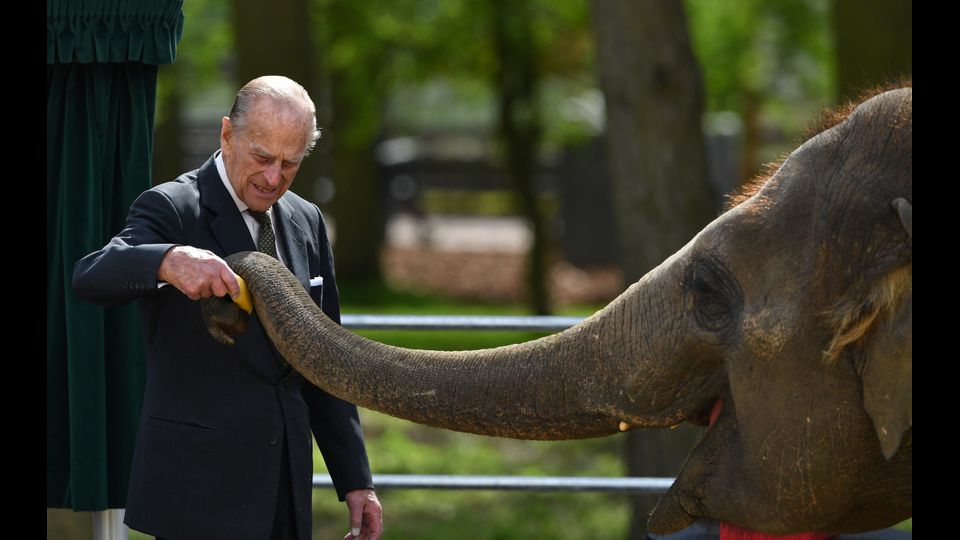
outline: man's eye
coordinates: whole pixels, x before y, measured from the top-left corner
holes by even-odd
[[[258,162],[262,163],[266,163],[270,160],[267,157],[259,155],[254,155],[255,158]]]

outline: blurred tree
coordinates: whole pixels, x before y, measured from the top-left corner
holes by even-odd
[[[197,167],[201,164],[187,162],[187,107],[205,93],[218,86],[233,86],[223,82],[230,75],[226,68],[233,59],[233,29],[229,19],[229,5],[213,0],[191,0],[183,5],[185,24],[177,62],[161,66],[158,73],[157,106],[154,141],[152,178],[154,184],[170,181],[191,168]],[[219,131],[219,117],[227,114],[229,110],[224,110],[217,115],[203,120],[210,123],[209,129]],[[210,146],[217,147],[218,141],[210,141]]]
[[[527,259],[527,281],[530,306],[535,314],[545,315],[551,311],[547,287],[548,266],[545,222],[539,199],[539,190],[537,185],[538,155],[543,130],[538,95],[538,54],[531,30],[531,0],[492,0],[491,21],[492,25],[493,47],[496,52],[497,68],[494,74],[499,106],[499,133],[503,146],[509,176],[520,201],[523,212],[532,230],[533,240]]]
[[[386,64],[390,47],[395,41],[400,20],[387,1],[353,2],[346,0],[318,0],[315,5],[324,91],[320,94],[322,123],[329,127],[324,136],[330,149],[329,173],[334,189],[329,206],[335,227],[334,253],[338,274],[350,279],[380,279],[379,256],[384,237],[384,220],[381,189],[374,149],[380,132],[388,77]],[[393,28],[384,28],[384,21],[391,24]]]
[[[384,228],[381,205],[384,196],[375,165],[375,146],[385,131],[428,130],[449,121],[436,115],[434,102],[397,99],[428,83],[479,85],[492,90],[480,106],[493,105],[504,114],[490,115],[491,123],[479,127],[503,133],[505,161],[517,171],[538,166],[541,127],[530,131],[531,119],[539,123],[535,111],[541,98],[539,86],[523,82],[524,78],[540,73],[582,78],[592,57],[586,25],[586,9],[578,2],[552,2],[531,0],[523,7],[497,10],[494,4],[483,4],[483,9],[461,0],[411,0],[355,2],[340,0],[316,0],[321,55],[329,97],[331,161],[335,193],[331,205],[338,237],[335,247],[338,268],[347,276],[373,277]],[[546,312],[545,227],[531,178],[530,187],[517,192],[535,231],[533,274],[539,276],[540,285],[531,286],[535,311]],[[420,125],[401,125],[403,119],[418,118]],[[553,54],[542,54],[543,44],[549,45]],[[498,117],[511,125],[493,122]],[[519,18],[517,8],[527,14]]]
[[[313,95],[315,88],[315,66],[311,35],[312,26],[309,17],[309,0],[287,0],[267,5],[257,0],[232,0],[232,17],[235,39],[235,67],[234,80],[238,88],[250,80],[263,75],[283,75],[297,81]]]
[[[829,26],[829,0],[743,0],[720,2],[705,0],[686,0],[694,49],[704,72],[708,111],[737,111],[742,121],[742,146],[739,179],[741,183],[755,176],[764,162],[773,159],[780,150],[765,153],[764,119],[772,119],[777,126],[788,134],[800,134],[809,118],[825,104],[833,101],[833,50]]]
[[[715,196],[708,182],[704,140],[701,124],[704,106],[702,77],[689,42],[683,4],[656,0],[593,0],[592,4],[602,87],[606,97],[608,154],[612,171],[623,275],[626,283],[633,283],[689,241],[716,214]],[[629,432],[625,449],[629,476],[675,476],[696,439],[697,430],[686,426],[676,430],[642,430]],[[645,538],[646,519],[653,505],[649,498],[636,496],[630,530],[630,538]]]
[[[912,2],[908,0],[832,0],[833,27],[836,43],[837,65],[837,83],[838,97],[841,102],[856,98],[863,91],[873,86],[892,81],[900,77],[912,75]]]

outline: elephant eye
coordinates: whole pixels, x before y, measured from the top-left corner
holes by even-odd
[[[708,260],[703,260],[692,263],[686,280],[688,300],[688,304],[698,325],[711,332],[718,332],[728,328],[737,315],[739,302],[738,288],[732,278],[718,263]]]

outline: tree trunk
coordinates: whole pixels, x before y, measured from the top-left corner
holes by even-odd
[[[335,233],[332,241],[336,268],[339,276],[360,280],[380,280],[382,276],[379,261],[385,231],[382,183],[374,151],[380,134],[384,101],[384,47],[377,45],[370,47],[370,37],[363,38],[363,45],[358,44],[359,37],[368,26],[367,8],[348,0],[331,0],[322,3],[323,11],[317,26],[323,29],[319,60],[323,66],[324,92],[321,116],[329,126],[324,135],[324,146],[329,149],[329,175],[334,191],[328,206]],[[355,51],[349,62],[330,57],[327,52],[334,49]]]
[[[350,137],[350,121],[362,115],[353,113],[358,107],[357,99],[348,90],[349,86],[344,80],[345,74],[339,73],[331,78],[332,117],[331,122],[331,174],[335,189],[330,209],[335,223],[334,257],[338,275],[360,280],[380,280],[379,256],[384,237],[384,219],[381,188],[375,156],[375,132],[359,137]]]
[[[838,87],[840,101],[847,101],[858,97],[861,92],[876,85],[892,81],[902,76],[910,76],[912,72],[912,2],[908,0],[833,0],[833,26],[837,53]]]
[[[614,207],[617,215],[623,276],[627,284],[636,280],[682,246],[716,215],[717,198],[708,182],[702,122],[704,102],[701,75],[689,42],[683,3],[652,0],[592,0],[594,30],[597,41],[601,85],[605,93],[608,151],[614,183]],[[632,476],[675,476],[696,439],[696,428],[630,432],[626,447],[628,474]],[[646,518],[654,503],[647,497],[636,497],[630,538],[645,538]]]
[[[264,75],[283,75],[295,80],[307,89],[314,98],[314,67],[309,19],[308,0],[292,0],[270,3],[268,9],[263,2],[255,0],[233,0],[233,15],[236,57],[235,79],[240,86],[257,77]]]
[[[536,49],[531,31],[531,12],[528,0],[507,1],[503,0],[492,0],[493,41],[498,64],[495,75],[499,109],[499,133],[506,156],[508,173],[533,233],[533,242],[528,256],[527,275],[529,303],[535,314],[548,315],[550,308],[546,281],[547,271],[547,243],[544,217],[539,204],[536,177],[538,165],[538,153],[542,132],[542,125],[537,93],[538,74]]]

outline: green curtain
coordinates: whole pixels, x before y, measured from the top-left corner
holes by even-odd
[[[97,250],[122,228],[128,209],[138,194],[150,187],[151,156],[156,92],[157,64],[173,62],[183,26],[182,0],[124,1],[48,1],[47,74],[47,506],[92,511],[124,507],[145,377],[144,347],[139,318],[134,305],[107,309],[78,299],[71,290],[74,263],[85,254]]]

